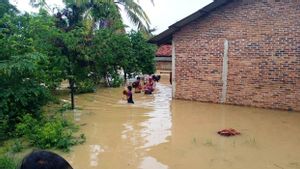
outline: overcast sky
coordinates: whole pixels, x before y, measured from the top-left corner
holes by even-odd
[[[169,26],[185,17],[200,9],[206,5],[212,2],[214,0],[153,0],[155,1],[155,5],[153,6],[150,0],[139,0],[140,3],[142,7],[146,12],[151,20],[151,24],[152,28],[156,28],[158,30],[154,33],[157,34],[167,29],[168,27]],[[30,5],[29,4],[29,0],[9,0],[14,4],[22,11],[38,11],[33,9],[32,9]],[[47,0],[48,4],[53,6],[54,5],[61,6],[62,4],[61,0]],[[130,25],[129,21],[125,20],[126,25]]]

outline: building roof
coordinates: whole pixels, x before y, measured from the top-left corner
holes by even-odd
[[[171,57],[172,55],[172,46],[170,45],[163,45],[161,46],[160,46],[156,52],[156,56],[159,57]]]
[[[169,28],[158,35],[152,38],[147,42],[157,44],[159,45],[164,44],[171,44],[173,34],[178,31],[183,27],[187,25],[197,19],[205,16],[209,13],[215,9],[233,1],[235,0],[214,0],[214,1],[203,8],[188,16],[170,26],[169,27]]]

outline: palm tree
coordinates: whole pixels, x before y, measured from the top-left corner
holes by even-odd
[[[120,11],[123,9],[132,23],[137,26],[138,30],[149,33],[150,27],[150,21],[146,13],[138,3],[133,0],[75,0],[63,0],[66,6],[66,9],[73,9],[72,13],[74,16],[74,12],[77,12],[77,16],[79,16],[82,18],[79,20],[84,20],[88,23],[94,27],[104,21],[111,22],[116,22],[121,21],[121,15]],[[33,6],[41,6],[49,10],[49,8],[47,5],[46,0],[30,0]],[[153,0],[150,1],[153,3]]]

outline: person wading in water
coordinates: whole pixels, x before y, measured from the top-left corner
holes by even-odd
[[[134,104],[132,92],[132,86],[128,86],[127,89],[128,87],[127,96],[127,102],[131,104]]]

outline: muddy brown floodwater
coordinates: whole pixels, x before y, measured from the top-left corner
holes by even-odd
[[[63,155],[72,165],[76,169],[201,169],[300,169],[300,113],[274,110],[202,103],[196,102],[171,100],[171,86],[166,83],[158,83],[156,93],[150,97],[142,94],[134,94],[135,105],[129,105],[121,99],[122,89],[100,89],[96,93],[77,96],[76,100],[81,109],[75,111],[74,116],[76,123],[82,125],[81,129],[88,139],[85,144],[74,147],[70,154]],[[241,132],[241,135],[229,138],[220,136],[215,132],[225,128],[234,128]]]

